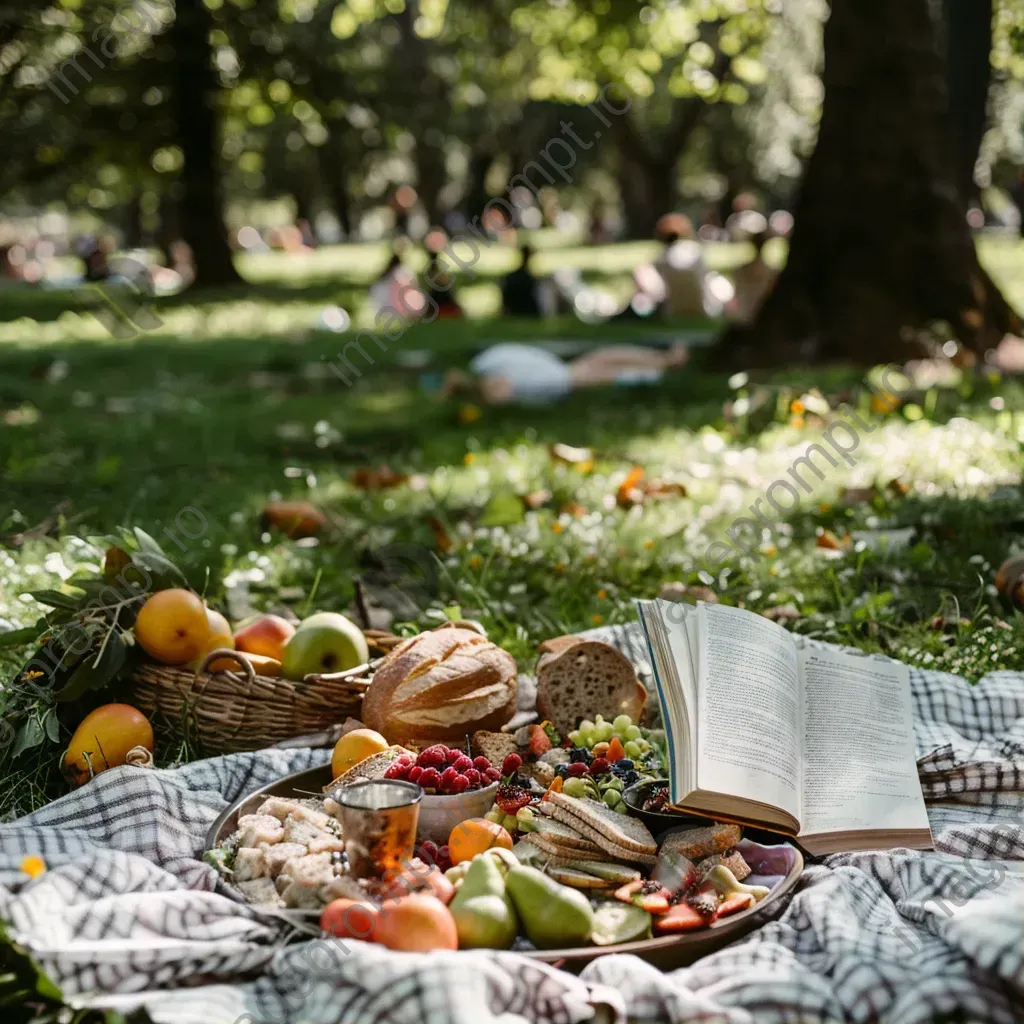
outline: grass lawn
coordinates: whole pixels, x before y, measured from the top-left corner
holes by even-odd
[[[653,595],[668,580],[712,586],[726,601],[761,610],[793,605],[792,629],[974,677],[992,669],[1018,666],[1024,619],[1000,601],[992,585],[994,569],[1014,546],[1024,547],[1019,486],[1024,390],[1019,383],[974,375],[929,388],[894,413],[875,412],[859,374],[784,369],[745,384],[694,368],[656,387],[580,393],[558,408],[482,410],[436,403],[422,395],[409,352],[433,352],[433,367],[464,362],[473,349],[497,338],[528,337],[636,340],[663,327],[589,328],[568,321],[541,326],[479,320],[415,326],[348,388],[327,369],[344,336],[309,330],[323,305],[358,293],[371,253],[306,280],[266,282],[244,294],[165,300],[157,309],[165,327],[133,341],[114,341],[80,302],[55,294],[0,293],[0,617],[14,626],[35,621],[41,608],[23,592],[56,586],[76,568],[96,564],[102,549],[82,540],[128,523],[156,535],[195,586],[221,607],[347,608],[357,579],[382,555],[398,587],[413,601],[401,614],[425,626],[456,603],[529,667],[538,640],[557,633],[633,619],[632,598]],[[835,403],[843,393],[868,423],[849,464],[832,467],[746,551],[709,565],[704,553],[822,435],[809,399],[803,415],[792,407],[812,387]],[[23,812],[61,791],[52,774],[59,747],[1,763],[0,817]],[[260,509],[273,496],[314,500],[330,513],[332,525],[318,540],[297,542],[260,530]],[[687,490],[627,508],[615,501],[619,485],[636,465]],[[983,252],[994,273],[1012,288],[1024,281],[1024,250],[996,241]],[[396,487],[369,490],[352,483],[353,470],[384,465],[409,476]],[[179,547],[162,533],[188,505],[199,510],[207,525]],[[592,449],[582,468],[553,459],[548,446],[557,442]],[[614,246],[588,272],[616,275],[628,264]],[[879,550],[879,530],[914,528],[899,551]],[[10,679],[27,652],[0,650],[0,679]],[[932,617],[956,612],[967,622],[933,630]],[[850,542],[839,549],[820,546],[823,530]],[[543,490],[551,495],[529,509],[521,499]],[[848,493],[875,485],[873,495]]]

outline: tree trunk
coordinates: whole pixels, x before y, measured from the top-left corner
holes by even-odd
[[[233,263],[223,216],[217,116],[215,110],[218,87],[213,67],[209,38],[210,24],[209,13],[202,0],[177,0],[175,20],[169,34],[174,50],[177,111],[177,138],[184,156],[180,210],[181,234],[191,249],[195,268],[194,286],[218,286],[242,282]]]
[[[953,140],[956,179],[961,198],[967,205],[977,198],[974,171],[985,128],[991,71],[993,0],[944,0],[945,37],[949,77],[949,106]]]
[[[956,185],[949,131],[946,80],[928,0],[834,0],[825,32],[824,102],[818,143],[809,162],[798,199],[788,262],[752,327],[730,329],[717,350],[719,360],[748,365],[772,365],[786,360],[814,358],[868,364],[910,356],[920,328],[944,320],[966,347],[979,353],[993,346],[1020,322],[979,264]]]
[[[347,164],[344,151],[343,126],[340,122],[328,122],[329,135],[326,143],[317,149],[320,171],[325,193],[346,241],[352,240],[352,222],[351,199],[347,183],[346,168]]]
[[[675,180],[675,161],[646,160],[633,151],[621,150],[619,164],[619,188],[624,210],[628,237],[635,239],[648,239],[653,236],[658,219],[674,209],[676,198]]]
[[[469,220],[479,215],[490,198],[486,185],[487,175],[493,163],[494,157],[490,151],[477,150],[472,153],[469,165],[467,190],[464,202],[465,214]]]

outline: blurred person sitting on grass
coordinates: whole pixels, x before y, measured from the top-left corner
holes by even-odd
[[[720,315],[726,302],[732,298],[732,288],[727,280],[707,267],[701,243],[695,238],[692,223],[684,214],[670,213],[659,219],[655,232],[656,238],[664,243],[664,248],[653,264],[642,264],[635,268],[633,275],[637,290],[623,315],[647,316],[654,309],[663,316],[688,318]]]
[[[542,316],[540,289],[540,282],[530,269],[529,265],[534,250],[527,243],[520,247],[520,265],[504,277],[501,284],[503,316],[538,318]]]
[[[778,272],[765,262],[763,252],[765,246],[770,236],[766,230],[752,235],[750,239],[754,247],[754,257],[748,262],[737,268],[733,276],[735,295],[726,307],[726,314],[729,319],[740,324],[747,325],[752,323],[775,282]]]
[[[443,398],[462,397],[475,398],[486,404],[544,404],[556,402],[577,389],[611,385],[651,384],[660,380],[666,372],[684,367],[689,355],[685,347],[676,344],[665,350],[633,345],[618,345],[602,347],[566,362],[543,347],[509,342],[492,346],[471,360],[468,372],[457,369],[450,370],[444,377],[440,393]]]
[[[435,253],[431,258],[423,272],[424,291],[430,305],[431,300],[437,307],[436,319],[450,319],[461,318],[464,314],[453,294],[455,278],[449,266]]]

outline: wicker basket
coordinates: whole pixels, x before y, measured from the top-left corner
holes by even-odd
[[[132,702],[148,715],[159,717],[171,734],[196,740],[206,755],[248,751],[273,746],[292,737],[321,732],[360,714],[362,699],[380,658],[344,672],[306,676],[301,682],[258,675],[244,653],[225,648],[211,651],[196,671],[148,662],[135,669]],[[371,651],[382,655],[402,641],[397,636],[381,631],[369,630],[364,633]],[[208,664],[217,658],[234,657],[242,671],[206,672]]]

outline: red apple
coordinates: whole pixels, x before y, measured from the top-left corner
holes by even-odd
[[[238,630],[235,636],[235,646],[237,650],[247,653],[260,655],[280,661],[285,645],[295,632],[295,627],[280,616],[270,614],[262,616]]]

